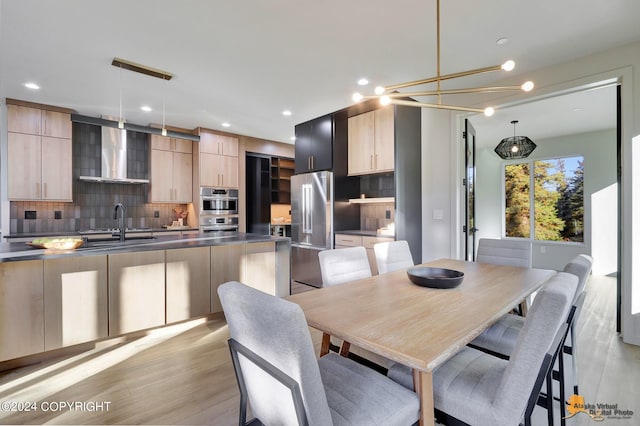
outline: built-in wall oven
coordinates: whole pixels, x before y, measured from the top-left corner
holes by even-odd
[[[233,233],[238,233],[238,190],[206,187],[200,187],[200,218],[199,223],[201,232],[215,232],[220,234]]]

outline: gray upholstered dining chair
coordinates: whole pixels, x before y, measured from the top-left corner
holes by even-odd
[[[318,254],[323,286],[330,286],[373,276],[371,270],[365,248],[361,246],[356,247],[352,247],[320,251]]]
[[[531,241],[523,240],[497,239],[479,238],[476,260],[478,262],[509,266],[525,267],[530,268],[532,265],[532,245]]]
[[[487,263],[506,266],[512,266],[530,268],[532,267],[532,245],[531,241],[518,239],[498,239],[480,238],[478,244],[476,261],[482,263]],[[528,297],[513,309],[520,314],[524,315],[527,308],[531,305],[534,295]]]
[[[525,318],[517,315],[506,314],[488,328],[470,343],[474,347],[489,352],[506,359],[510,357],[515,347],[518,336],[525,323]],[[580,308],[577,303],[579,297],[583,292],[593,265],[593,259],[590,255],[581,254],[572,259],[564,268],[564,272],[575,275],[578,279],[578,284],[572,300],[575,310],[571,319],[569,340],[568,338],[562,351],[571,355],[572,367],[572,379],[574,387],[573,392],[578,395],[577,368],[577,354],[575,328],[575,324],[580,313]],[[561,371],[563,383],[565,378],[565,370]]]
[[[414,266],[412,255],[407,241],[403,240],[399,240],[397,241],[378,243],[373,246],[379,274],[407,268]]]
[[[577,276],[562,272],[550,278],[539,292],[520,332],[511,358],[507,361],[470,347],[465,347],[433,371],[434,408],[448,416],[471,425],[517,425],[525,416],[525,424],[529,424],[529,418],[544,378],[554,355],[559,351],[562,337],[568,328],[564,322],[569,311],[578,282]],[[395,363],[389,370],[388,376],[411,389],[413,385],[411,370],[405,366]]]
[[[370,277],[372,276],[370,265],[365,248],[361,246],[352,247],[321,251],[318,255],[322,278],[323,282],[323,286],[329,286],[343,284],[347,282]],[[326,332],[323,336],[323,342],[321,350],[321,356],[325,355],[331,346],[335,347],[340,346],[340,354],[346,357],[352,349],[350,343],[345,341],[341,342],[331,338]],[[378,365],[385,367],[391,362],[371,352],[358,348],[353,348],[357,355]]]
[[[247,403],[254,417],[265,425],[345,425],[349,424],[386,425],[410,425],[418,420],[420,407],[419,400],[416,394],[375,371],[333,353],[317,359],[303,312],[298,305],[252,288],[238,282],[229,282],[220,286],[218,291],[230,332],[229,345],[241,395],[240,410],[240,425],[246,424]]]

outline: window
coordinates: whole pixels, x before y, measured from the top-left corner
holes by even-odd
[[[504,166],[504,175],[505,237],[530,238],[532,234],[535,240],[550,241],[584,242],[584,218],[584,161],[582,156],[555,159],[539,160],[517,163],[509,163]]]

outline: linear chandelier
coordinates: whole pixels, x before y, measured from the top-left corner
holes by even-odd
[[[519,86],[498,86],[442,90],[441,85],[442,81],[484,73],[503,70],[508,72],[514,69],[515,65],[514,61],[509,60],[500,65],[493,66],[444,75],[440,73],[440,0],[436,0],[437,54],[437,72],[436,76],[424,79],[387,86],[379,86],[375,88],[375,95],[365,96],[359,93],[353,94],[353,101],[358,102],[368,99],[379,99],[382,106],[390,104],[470,112],[483,113],[487,116],[492,116],[495,112],[494,108],[490,106],[483,109],[443,104],[442,95],[449,95],[473,93],[488,93],[517,90],[528,92],[534,88],[534,82],[528,81]],[[435,91],[398,92],[397,89],[422,85],[436,83]],[[425,96],[437,96],[436,103],[429,103],[405,99],[409,98],[422,97]]]

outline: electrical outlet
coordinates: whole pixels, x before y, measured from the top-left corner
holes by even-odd
[[[385,218],[387,219],[391,219],[391,214],[390,210],[387,209],[385,212]]]
[[[37,211],[35,211],[25,210],[24,214],[24,218],[27,219],[37,219]]]
[[[54,219],[62,219],[62,216],[61,211],[57,210],[55,210],[54,213]]]
[[[160,212],[157,210],[155,210],[153,214],[154,216],[154,218],[159,218],[160,216]]]

